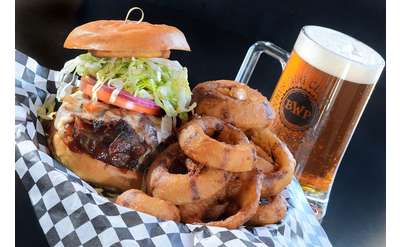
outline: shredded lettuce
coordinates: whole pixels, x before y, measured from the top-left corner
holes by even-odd
[[[164,110],[168,116],[174,117],[178,116],[183,119],[187,118],[187,113],[193,109],[195,105],[190,105],[191,99],[191,93],[188,81],[187,69],[179,64],[179,62],[161,58],[98,58],[89,53],[85,53],[67,62],[61,71],[58,84],[58,89],[57,98],[61,101],[63,97],[69,93],[74,76],[70,78],[71,73],[75,73],[81,76],[90,76],[96,78],[99,84],[107,84],[116,88],[116,94],[122,89],[136,96],[152,100]]]
[[[41,105],[43,106],[38,107],[36,111],[39,118],[46,120],[53,120],[54,116],[56,115],[55,106],[56,105],[55,96],[53,95],[48,95],[45,100],[45,102]]]

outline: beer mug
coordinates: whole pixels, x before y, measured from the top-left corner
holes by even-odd
[[[302,187],[307,199],[320,221],[325,214],[331,188],[340,162],[364,109],[385,65],[384,59],[374,50],[356,39],[334,30],[317,26],[304,26],[297,39],[291,54],[269,42],[256,42],[248,51],[235,80],[240,82],[247,83],[261,54],[265,53],[279,60],[283,69],[282,73],[270,100],[271,104],[276,112],[276,117],[271,128],[288,146],[296,158],[297,164],[295,174]]]

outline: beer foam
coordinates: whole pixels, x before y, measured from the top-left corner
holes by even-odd
[[[302,30],[295,44],[294,49],[298,55],[308,63],[318,69],[326,73],[342,79],[358,83],[367,84],[373,84],[377,82],[382,71],[385,65],[383,58],[374,50],[365,44],[347,35],[331,29],[317,26],[305,26]]]

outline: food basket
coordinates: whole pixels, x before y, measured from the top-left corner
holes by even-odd
[[[233,230],[229,230],[225,228],[188,224],[160,220],[153,216],[117,205],[101,195],[90,185],[82,180],[51,157],[47,144],[46,134],[37,114],[37,110],[45,101],[48,96],[56,93],[55,79],[58,72],[41,66],[33,59],[16,50],[15,57],[15,157],[16,171],[30,197],[31,202],[38,220],[50,246],[331,246],[326,234],[307,203],[298,182],[294,179],[283,193],[288,202],[288,211],[284,219],[278,224],[269,225],[262,227],[243,227]]]

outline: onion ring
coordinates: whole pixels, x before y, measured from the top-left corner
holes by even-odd
[[[193,203],[178,205],[182,222],[187,223],[193,223],[206,222],[210,220],[216,220],[219,216],[223,214],[229,203],[228,201],[225,201],[225,193],[226,195],[225,187],[218,192],[214,195],[210,197],[200,201]]]
[[[255,215],[247,222],[247,224],[255,226],[261,226],[269,224],[274,224],[278,222],[283,219],[287,211],[287,206],[286,201],[282,195],[280,194],[279,194],[275,196],[270,198],[269,197],[268,203],[259,205]]]
[[[242,225],[246,222],[256,213],[258,206],[261,194],[261,190],[263,177],[263,173],[259,172],[258,170],[254,169],[254,170],[245,174],[240,174],[242,181],[240,190],[238,194],[233,198],[239,209],[235,214],[223,220],[219,221],[212,221],[205,224],[208,226],[212,226],[225,227],[229,229],[237,228]]]
[[[244,178],[246,174],[248,177],[248,172],[246,173],[230,173],[231,177],[227,185],[213,196],[204,200],[195,203],[185,204],[179,206],[182,221],[186,223],[202,223],[210,221],[215,221],[219,219],[223,214],[228,216],[234,214],[239,210],[238,206],[230,202],[240,191],[243,181],[248,181]]]
[[[253,164],[256,158],[254,145],[250,144],[248,139],[244,133],[239,129],[229,124],[225,123],[221,120],[213,117],[203,117],[201,118],[196,118],[185,124],[179,134],[179,143],[184,153],[193,160],[210,167],[221,169],[232,172],[245,172],[253,169]],[[220,138],[215,139],[210,136],[220,135]],[[222,142],[217,139],[224,139]]]
[[[265,177],[264,175],[262,190],[262,197],[267,197],[273,196],[278,194],[291,182],[294,172],[296,162],[291,153],[285,144],[274,134],[267,128],[261,129],[253,129],[248,131],[247,133],[252,142],[253,142],[266,152],[270,154],[274,162],[275,167],[274,171],[264,173]]]
[[[193,102],[197,102],[197,106],[195,109],[195,113],[202,115],[213,116],[221,119],[241,129],[260,128],[266,127],[270,125],[275,116],[274,112],[266,97],[256,90],[251,88],[244,84],[238,82],[227,80],[218,80],[200,83],[192,90],[193,94]]]
[[[160,153],[149,168],[146,179],[147,189],[148,193],[158,198],[169,201],[177,205],[185,204],[201,200],[209,197],[213,195],[225,186],[229,179],[229,175],[225,171],[208,167],[202,167],[185,157],[177,142],[167,147],[167,149]],[[175,169],[183,169],[183,171],[172,171]],[[185,165],[182,164],[184,160]]]
[[[260,170],[265,174],[271,173],[275,168],[274,163],[273,165],[274,162],[270,156],[262,149],[257,145],[254,144],[254,148],[255,146],[257,156],[254,164],[255,168]]]
[[[115,202],[120,205],[126,207],[145,213],[152,215],[158,218],[163,220],[167,220],[180,221],[180,216],[178,208],[170,202],[162,200],[161,199],[152,197],[144,193],[143,191],[134,189],[130,189],[118,196]]]

